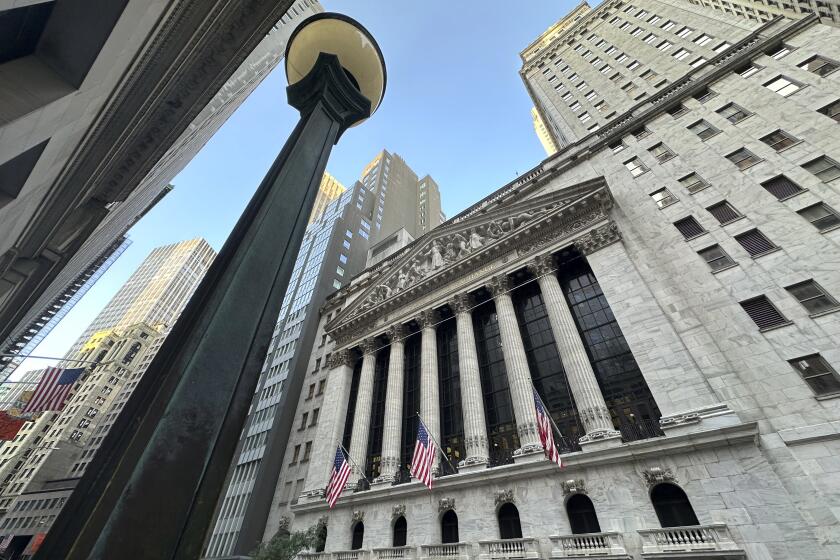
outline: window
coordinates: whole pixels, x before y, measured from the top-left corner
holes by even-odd
[[[301,421],[298,430],[303,430],[306,428],[309,414],[308,412],[304,412],[301,418]]]
[[[784,288],[798,300],[800,304],[808,310],[812,314],[816,314],[834,310],[840,307],[835,299],[826,293],[824,289],[812,280],[810,280]]]
[[[730,103],[715,112],[721,115],[733,124],[740,122],[752,114],[751,113],[734,103]]]
[[[740,169],[744,170],[760,162],[760,158],[745,148],[742,148],[726,156],[727,160],[728,159]]]
[[[643,41],[646,43],[652,43],[658,39],[658,38],[655,34],[651,33],[650,33],[644,37]]]
[[[339,266],[336,268],[336,272],[339,276],[343,276],[345,272],[343,268]]]
[[[685,38],[691,34],[693,30],[690,28],[686,26],[685,26],[676,32],[677,37]]]
[[[345,239],[343,242],[343,247],[348,250],[350,249],[351,245],[349,241]]]
[[[779,200],[783,200],[805,191],[800,186],[785,176],[783,174],[761,183],[762,187]]]
[[[824,76],[830,74],[840,66],[837,62],[825,58],[817,55],[808,59],[799,65],[800,68],[807,70],[820,76]]]
[[[698,251],[698,253],[707,263],[713,272],[734,266],[735,264],[734,260],[718,245],[714,245]]]
[[[352,533],[351,546],[351,550],[359,550],[363,547],[364,533],[364,524],[360,521],[353,526]]]
[[[301,459],[302,462],[309,461],[311,455],[312,443],[311,441],[305,443],[304,454],[302,460]]]
[[[588,496],[584,494],[574,494],[567,500],[566,507],[571,529],[573,534],[599,533],[601,530],[597,517],[594,506]]]
[[[456,513],[452,509],[446,511],[441,518],[441,543],[446,544],[459,542],[458,519]]]
[[[712,90],[708,88],[703,88],[693,96],[697,101],[701,103],[705,103],[710,100],[717,96],[717,93]]]
[[[805,208],[796,212],[799,214],[813,225],[821,232],[826,231],[840,225],[840,217],[836,211],[826,204],[821,202]]]
[[[290,464],[298,463],[297,462],[299,457],[301,445],[297,445],[294,447],[292,461],[291,459]]]
[[[840,100],[837,100],[826,106],[818,110],[818,112],[827,116],[840,123]]]
[[[671,20],[667,20],[661,25],[661,29],[665,31],[668,31],[674,28],[676,24]]]
[[[715,217],[721,225],[727,224],[742,217],[742,216],[731,204],[726,201],[722,201],[707,208],[707,211]]]
[[[666,188],[662,188],[650,194],[650,196],[654,201],[660,209],[670,205],[678,201],[678,199]]]
[[[694,526],[700,524],[684,491],[676,485],[669,483],[661,483],[653,487],[650,495],[652,504],[655,510],[660,523],[663,528],[671,527]]]
[[[690,193],[693,194],[708,187],[710,184],[697,174],[696,173],[692,173],[679,179],[680,184]]]
[[[800,140],[780,129],[777,130],[759,139],[778,152],[799,142]]]
[[[826,156],[822,156],[818,158],[802,165],[802,167],[816,176],[824,182],[829,182],[840,177],[840,166],[837,162]]]
[[[666,40],[663,40],[658,46],[657,44],[657,49],[658,49],[664,52],[665,51],[669,50],[673,45],[672,43]]]
[[[686,240],[694,238],[706,233],[706,231],[697,221],[693,216],[689,216],[674,223],[674,225]]]
[[[671,108],[667,111],[672,117],[677,118],[688,113],[689,110],[681,103]]]
[[[700,57],[690,63],[691,68],[696,68],[703,65],[708,60],[704,57]]]
[[[639,62],[636,60],[634,60],[627,64],[627,69],[632,71],[640,67],[641,66]]]
[[[686,128],[691,131],[698,135],[702,140],[705,140],[721,132],[705,120],[699,120]]]
[[[579,102],[575,101],[570,105],[570,109],[575,112],[579,111],[582,107]]]
[[[654,15],[649,18],[648,18],[647,22],[652,25],[653,25],[657,23],[661,20],[661,17],[657,15]]]
[[[655,72],[651,70],[648,70],[641,74],[641,78],[647,81],[651,81],[655,80],[658,76],[659,75]]]
[[[643,126],[632,130],[631,133],[636,139],[636,140],[640,140],[650,135],[651,134],[650,130]]]
[[[621,141],[619,141],[609,146],[609,147],[612,151],[614,155],[622,151],[626,148],[625,144]]]
[[[635,83],[631,82],[628,83],[621,87],[621,89],[627,93],[628,95],[635,91],[638,87]]]
[[[393,534],[392,547],[401,547],[406,545],[407,539],[407,523],[404,516],[400,516],[394,523],[393,528]]]
[[[718,45],[713,49],[716,53],[720,53],[728,49],[732,46],[731,44],[725,41]]]
[[[766,296],[762,295],[752,299],[741,302],[739,302],[744,310],[761,330],[768,329],[788,324],[790,323],[772,303]]]
[[[782,44],[780,45],[769,49],[764,53],[772,58],[778,60],[784,57],[794,49],[786,45]]]
[[[736,69],[735,72],[744,78],[748,78],[756,73],[763,68],[752,63],[750,63],[745,66],[742,66]]]
[[[776,250],[778,247],[773,243],[758,229],[753,229],[735,236],[736,241],[754,258]]]
[[[319,408],[315,408],[312,412],[309,425],[311,427],[317,425],[317,423],[319,416],[320,409]]]
[[[643,31],[643,29],[639,27],[637,27],[631,32],[631,36],[635,36],[633,37],[640,35]]]
[[[324,391],[326,384],[326,379],[321,379],[318,383],[317,395],[322,395]]]
[[[802,85],[783,76],[779,76],[764,84],[764,86],[784,97],[788,97],[800,89],[801,89]]]
[[[667,146],[662,143],[658,143],[650,148],[648,151],[661,163],[663,163],[675,157],[675,155]]]
[[[594,90],[590,90],[585,96],[586,99],[590,101],[595,100],[593,99],[597,98],[597,94]]]
[[[499,527],[500,538],[504,540],[511,539],[517,539],[522,538],[522,533],[520,519],[518,510],[514,504],[508,502],[502,505],[499,509],[497,514]]]
[[[704,46],[714,40],[713,39],[712,37],[704,33],[699,36],[692,41],[700,46]]]
[[[674,58],[678,60],[682,60],[690,56],[691,52],[686,49],[682,48],[679,48],[673,55]]]
[[[308,390],[308,394],[306,398],[306,400],[308,400],[314,398],[316,385],[313,382],[311,385],[310,383]]]
[[[582,123],[584,123],[591,119],[592,118],[590,114],[587,112],[583,112],[579,117]]]
[[[639,158],[634,158],[624,163],[625,166],[635,178],[649,171],[649,169],[643,164]]]
[[[799,372],[802,377],[816,395],[826,395],[840,392],[840,380],[837,373],[825,360],[819,353],[798,358],[789,361],[790,365]]]

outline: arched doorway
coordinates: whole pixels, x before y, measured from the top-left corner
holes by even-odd
[[[499,509],[497,513],[500,535],[500,539],[509,539],[522,538],[522,533],[518,510],[512,503],[504,503]]]
[[[393,529],[393,542],[392,546],[397,547],[406,546],[407,536],[407,524],[406,520],[402,515],[394,522]]]
[[[653,488],[650,495],[653,506],[657,514],[660,523],[663,528],[672,527],[699,525],[698,520],[685,492],[679,486],[669,483],[660,483]]]
[[[446,511],[441,518],[441,541],[443,544],[450,543],[455,543],[459,542],[458,522],[458,518],[454,510],[450,510]]]
[[[362,522],[357,522],[354,526],[352,532],[352,537],[351,550],[357,550],[361,549],[363,545],[364,535],[364,526]]]
[[[585,494],[574,494],[566,501],[566,508],[572,534],[599,533],[601,530],[593,503]]]
[[[325,545],[327,537],[327,524],[319,523],[316,534],[315,549],[316,552],[323,552],[325,549]]]

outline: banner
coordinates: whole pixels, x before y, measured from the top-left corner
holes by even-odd
[[[0,441],[10,441],[14,439],[22,427],[26,420],[19,418],[14,418],[4,411],[0,411]]]

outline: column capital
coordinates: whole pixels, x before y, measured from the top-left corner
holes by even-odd
[[[364,355],[373,354],[377,348],[377,346],[374,338],[370,337],[365,339],[361,341],[359,345]]]
[[[421,329],[430,328],[435,328],[435,326],[440,319],[438,312],[433,309],[429,309],[421,312],[415,319],[421,328]]]
[[[348,348],[343,350],[338,350],[330,354],[326,362],[327,369],[335,369],[344,366],[353,367],[354,363],[354,357],[352,353]]]
[[[536,276],[544,276],[553,273],[556,267],[554,260],[553,255],[549,254],[546,254],[537,256],[526,264],[527,269]]]
[[[602,248],[621,240],[622,235],[617,225],[613,220],[586,233],[575,240],[575,245],[580,252],[586,255],[596,252]]]
[[[512,282],[507,274],[500,274],[491,278],[487,286],[493,297],[494,298],[507,293],[512,288]]]
[[[406,330],[402,323],[397,323],[388,328],[387,334],[392,344],[396,342],[402,342],[402,340],[405,336]]]
[[[456,294],[447,302],[455,314],[469,312],[471,308],[474,304],[474,300],[471,294],[467,293],[459,293],[461,294]]]

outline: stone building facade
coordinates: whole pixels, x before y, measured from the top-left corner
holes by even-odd
[[[311,375],[318,388],[299,408],[296,422],[319,407],[316,426],[304,421],[289,446],[267,538],[280,528],[320,527],[326,551],[308,553],[322,560],[417,558],[669,558],[830,559],[840,556],[840,461],[840,304],[840,217],[837,65],[840,35],[813,15],[795,21],[781,18],[758,26],[729,17],[730,45],[624,106],[594,130],[571,128],[565,147],[528,172],[360,275],[326,301],[320,329],[329,338]],[[598,48],[589,23],[671,10],[678,2],[606,2],[553,39],[581,41],[584,51]],[[406,475],[416,432],[417,411],[444,451],[432,492]],[[557,426],[564,470],[544,459],[536,432],[533,388],[540,394]],[[341,501],[330,511],[323,498],[337,444],[348,448],[355,471]],[[689,6],[686,13],[714,20],[714,12]],[[554,115],[569,115],[565,100],[552,105]]]

